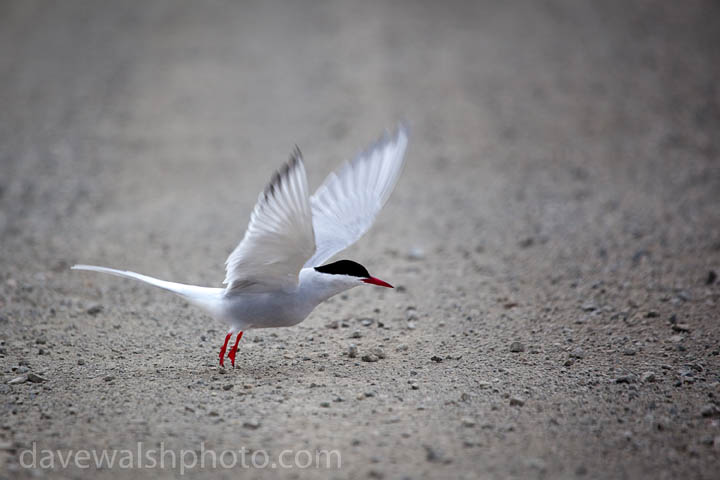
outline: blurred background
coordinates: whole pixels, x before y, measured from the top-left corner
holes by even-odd
[[[711,476],[718,468],[717,283],[712,277],[720,264],[720,4],[714,1],[376,1],[239,2],[109,1],[0,1],[0,336],[8,381],[20,365],[49,377],[45,387],[21,385],[2,390],[6,475],[23,474],[12,454],[47,431],[49,446],[110,445],[167,438],[178,447],[210,437],[221,445],[342,446],[346,468],[337,475],[361,478],[512,476]],[[333,169],[402,121],[411,129],[406,169],[394,194],[372,231],[345,254],[402,289],[396,296],[364,289],[323,307],[299,328],[260,333],[241,354],[248,370],[235,374],[236,391],[249,383],[252,396],[220,390],[215,355],[224,330],[172,297],[126,282],[67,272],[73,263],[92,263],[134,270],[175,281],[219,286],[226,256],[240,240],[258,193],[296,143],[302,149],[312,189]],[[357,339],[361,350],[381,343],[390,355],[377,364],[357,366],[344,355],[350,332],[362,316],[388,324]],[[237,400],[263,426],[257,431],[207,417],[210,410],[227,419],[240,414]],[[649,371],[661,379],[647,389],[615,379]],[[317,405],[335,394],[347,400],[328,410]],[[348,319],[349,330],[324,328],[331,319]],[[462,357],[455,363],[429,362],[432,355]],[[703,381],[685,382],[688,363]],[[521,356],[507,348],[515,340],[524,344]],[[354,400],[365,391],[378,392],[374,400]],[[185,388],[201,379],[207,388]],[[42,338],[46,357],[36,355]],[[86,314],[100,304],[102,315]],[[292,470],[287,477],[312,475]]]

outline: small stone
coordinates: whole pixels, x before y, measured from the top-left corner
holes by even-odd
[[[405,312],[405,316],[407,321],[414,321],[418,319],[417,312],[414,308],[408,308]]]
[[[441,451],[434,448],[428,445],[424,445],[426,452],[426,460],[431,463],[450,463],[452,459],[446,459]]]
[[[82,359],[78,359],[77,364],[81,366],[86,364],[85,360],[81,358]]]
[[[223,390],[227,391],[231,390],[234,386],[233,384],[226,384],[222,386]]]
[[[702,408],[700,412],[702,417],[710,417],[716,415],[719,411],[717,407],[713,404],[707,404],[702,407]]]
[[[425,258],[425,255],[423,249],[419,247],[415,247],[411,248],[407,255],[407,259],[416,261],[421,260]]]
[[[379,358],[377,355],[373,354],[366,354],[361,357],[361,359],[362,361],[367,362],[376,362],[380,359]]]
[[[574,365],[574,360],[571,358],[564,361],[563,366],[568,367]]]
[[[243,423],[243,427],[252,430],[257,430],[261,425],[260,421],[259,421],[255,419],[251,419],[244,422]]]
[[[410,321],[408,322],[407,323],[407,328],[408,330],[412,330],[416,329],[416,325],[415,322],[411,321]]]
[[[641,377],[642,382],[644,383],[648,383],[655,382],[656,380],[656,376],[654,372],[650,371],[646,372],[644,372]]]
[[[623,354],[627,356],[633,356],[636,354],[636,350],[633,348],[626,348],[625,350],[624,348]]]
[[[333,320],[325,325],[325,328],[334,329],[338,329],[339,325],[339,323],[337,320]]]
[[[596,310],[597,310],[597,306],[595,304],[591,303],[584,303],[581,308],[583,311],[590,312]]]
[[[7,382],[7,384],[11,385],[20,384],[24,383],[28,381],[28,379],[27,375],[22,375],[20,376],[12,379]]]
[[[576,359],[584,359],[585,355],[585,353],[583,349],[579,347],[577,347],[570,353],[570,357]]]
[[[510,406],[522,406],[525,404],[525,400],[523,398],[516,396],[512,396],[509,402]]]
[[[434,355],[429,359],[434,362],[439,363],[443,361],[443,358],[437,355]]]
[[[363,337],[362,336],[361,332],[357,331],[353,331],[350,337],[350,338],[354,339],[358,339]]]
[[[475,427],[476,423],[473,419],[468,417],[465,417],[461,419],[462,425],[467,428],[471,428]]]
[[[491,386],[490,382],[484,381],[480,381],[477,383],[477,387],[480,389],[489,389]]]
[[[419,389],[419,385],[416,383],[411,383],[410,385],[412,390],[417,390]]]
[[[620,376],[615,379],[615,383],[620,384],[630,384],[635,383],[636,379],[634,375],[630,374],[626,375],[624,375]]]
[[[370,318],[364,318],[360,320],[360,322],[363,326],[368,327],[372,325],[375,321],[374,319]]]
[[[408,345],[404,344],[401,344],[397,346],[396,351],[399,352],[403,352],[408,350],[409,349]]]
[[[514,353],[524,352],[525,348],[524,344],[518,341],[516,341],[511,343],[510,347],[510,351]]]
[[[358,349],[356,345],[354,344],[350,344],[348,348],[348,357],[351,358],[355,358],[357,357]]]
[[[706,284],[709,285],[713,284],[716,281],[717,277],[717,273],[713,270],[709,270],[706,280]]]
[[[111,375],[108,375],[103,378],[103,380],[106,382],[110,382],[116,379],[115,378],[115,377]]]
[[[688,324],[682,323],[672,324],[672,330],[678,332],[689,332],[690,328]]]
[[[101,304],[95,304],[91,306],[86,310],[86,313],[92,316],[94,316],[102,312],[104,308]]]
[[[320,407],[325,408],[329,408],[330,406],[330,402],[324,401],[320,403]]]
[[[47,381],[47,379],[41,376],[31,372],[27,374],[27,380],[33,383],[41,383]]]
[[[535,241],[533,237],[526,237],[518,242],[518,246],[523,249],[531,247],[534,243]]]
[[[384,359],[387,357],[386,356],[383,350],[379,347],[374,347],[376,348],[371,349],[370,353],[373,355],[377,356],[380,359]]]

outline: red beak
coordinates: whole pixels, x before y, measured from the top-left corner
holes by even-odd
[[[363,282],[389,288],[394,288],[392,285],[377,278],[373,277],[369,277],[362,280]]]

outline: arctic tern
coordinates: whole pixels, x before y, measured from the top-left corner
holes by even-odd
[[[133,272],[91,265],[74,265],[71,269],[95,271],[135,279],[175,293],[230,326],[219,354],[220,365],[224,366],[225,353],[232,335],[237,333],[236,341],[227,355],[234,367],[238,344],[244,331],[253,328],[285,327],[300,323],[321,303],[337,294],[362,284],[375,285],[392,288],[390,284],[370,275],[365,267],[351,260],[341,260],[327,264],[323,263],[356,242],[371,226],[393,190],[402,171],[408,139],[406,129],[401,125],[392,137],[387,132],[383,138],[329,175],[313,195],[309,196],[305,168],[300,150],[296,146],[288,161],[274,174],[264,191],[260,193],[244,237],[226,260],[225,288],[203,287],[170,282]]]

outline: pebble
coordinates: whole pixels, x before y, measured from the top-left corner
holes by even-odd
[[[626,348],[623,352],[624,355],[629,356],[633,356],[636,354],[636,350],[633,348]]]
[[[570,357],[576,359],[584,359],[585,355],[585,353],[583,349],[579,347],[577,347],[570,353]]]
[[[432,361],[438,363],[442,362],[443,358],[437,355],[433,355],[430,359]]]
[[[47,379],[41,376],[31,372],[27,374],[27,380],[33,383],[41,383],[47,381]]]
[[[425,258],[425,254],[423,249],[419,247],[412,247],[407,254],[407,258],[410,260],[422,260]]]
[[[525,348],[524,344],[518,341],[516,341],[511,343],[510,347],[510,351],[514,353],[524,352]]]
[[[412,390],[417,390],[419,389],[419,385],[416,383],[411,383],[410,385]]]
[[[712,404],[706,404],[701,408],[700,412],[702,417],[710,417],[718,414],[720,411],[716,405]]]
[[[10,385],[20,384],[24,383],[28,381],[28,379],[27,375],[22,375],[20,376],[12,379],[7,382]]]
[[[672,330],[678,332],[689,332],[690,328],[688,324],[682,323],[672,324]]]
[[[407,324],[407,328],[408,330],[412,330],[416,329],[416,325],[415,322],[411,321],[410,320]]]
[[[85,360],[81,358],[82,359],[78,359],[77,364],[80,365],[85,365]]]
[[[717,277],[717,273],[713,270],[709,270],[706,281],[706,284],[709,285],[713,284],[716,281]]]
[[[358,349],[356,345],[354,344],[350,344],[348,348],[348,357],[351,358],[355,358],[357,357]]]
[[[476,422],[471,418],[467,417],[465,417],[461,419],[462,425],[467,428],[472,428],[476,426]]]
[[[354,331],[350,336],[350,338],[355,339],[363,338],[362,337],[362,335],[360,331]]]
[[[371,326],[374,322],[374,319],[370,318],[364,318],[360,320],[360,321],[363,326],[367,327]]]
[[[330,406],[330,402],[324,401],[320,403],[320,407],[325,408],[329,408]]]
[[[636,379],[634,375],[630,374],[626,375],[624,375],[620,376],[615,379],[615,383],[620,384],[630,384],[635,383]]]
[[[399,352],[403,352],[408,350],[409,346],[405,344],[401,344],[397,346],[396,351]]]
[[[641,377],[642,382],[645,383],[655,382],[656,380],[656,376],[654,372],[650,371],[646,372],[644,372]]]
[[[231,390],[234,386],[233,384],[226,384],[222,386],[223,390],[227,391]]]
[[[376,348],[371,349],[370,353],[373,355],[377,356],[380,359],[384,359],[387,357],[386,356],[383,350],[379,347],[374,347]]]
[[[361,357],[361,359],[362,361],[367,362],[376,362],[380,359],[379,358],[377,355],[371,354],[366,354]]]
[[[426,460],[431,463],[450,463],[452,459],[446,459],[441,451],[434,448],[428,445],[424,445],[426,452]]]
[[[525,404],[525,400],[522,398],[518,396],[512,396],[509,401],[510,406],[522,406]]]
[[[251,420],[247,420],[243,423],[243,427],[251,430],[255,430],[258,429],[261,425],[260,421],[259,421],[255,419],[249,419]]]
[[[111,375],[108,375],[103,378],[103,380],[106,382],[110,382],[116,379],[115,378],[115,377]]]
[[[86,310],[87,315],[88,314],[94,316],[102,312],[104,308],[101,304],[95,304],[91,306]]]

